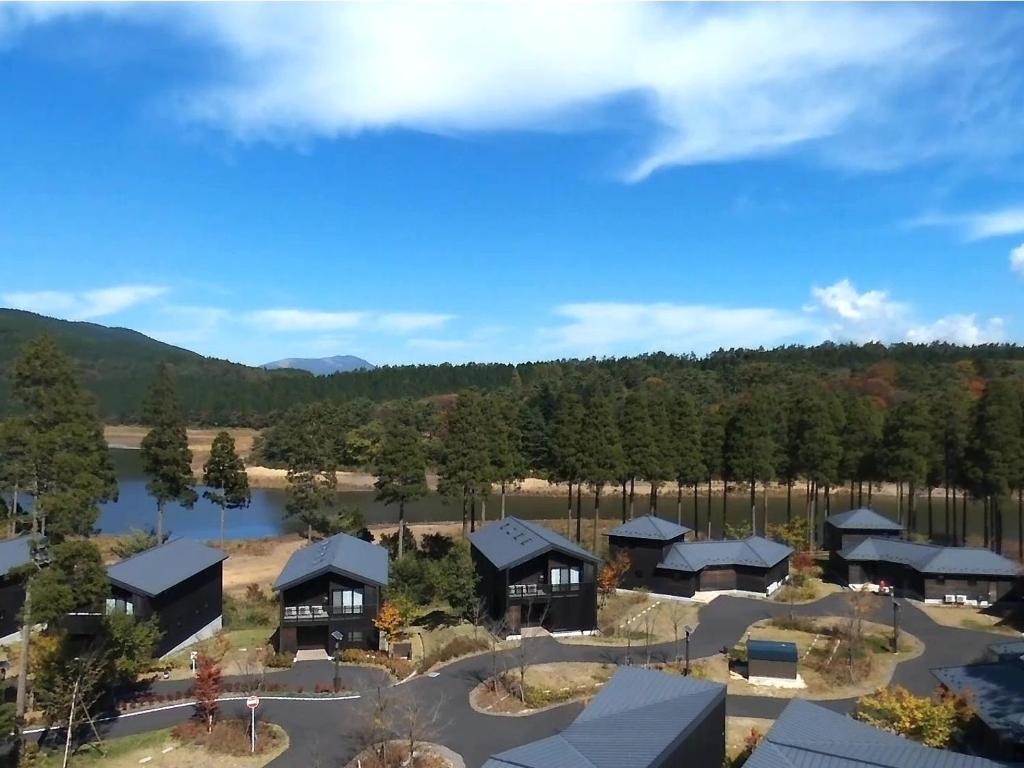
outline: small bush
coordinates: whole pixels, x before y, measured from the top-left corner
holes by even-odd
[[[815,622],[812,618],[804,616],[781,616],[769,619],[769,625],[779,629],[804,632],[813,634],[818,633]]]
[[[419,672],[424,672],[435,665],[463,656],[488,649],[489,645],[487,639],[468,636],[458,636],[423,657],[418,666]]]
[[[213,753],[243,757],[251,754],[251,746],[247,720],[224,720],[215,722],[211,733],[208,733],[203,723],[195,719],[176,726],[172,731],[172,736],[182,743],[200,745]],[[281,731],[276,727],[264,722],[257,722],[257,755],[275,751],[281,746]]]
[[[286,653],[280,653],[274,652],[272,648],[268,646],[265,656],[265,666],[269,668],[280,669],[292,668],[294,661],[294,655]]]
[[[341,661],[346,663],[370,665],[383,667],[400,680],[404,679],[415,671],[413,665],[406,660],[394,657],[378,652],[360,649],[351,648],[342,651]]]
[[[247,587],[245,596],[240,598],[225,594],[223,598],[223,618],[225,627],[229,629],[252,629],[275,626],[278,620],[279,608],[276,598],[269,596],[257,584],[251,584]]]

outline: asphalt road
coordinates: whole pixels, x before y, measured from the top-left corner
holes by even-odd
[[[478,767],[493,753],[554,734],[566,727],[581,709],[580,703],[570,704],[526,717],[504,717],[478,713],[469,706],[469,691],[490,674],[492,659],[488,653],[451,663],[433,676],[420,676],[398,686],[388,686],[384,675],[377,670],[342,666],[342,683],[347,689],[361,692],[360,698],[342,701],[304,700],[275,701],[265,696],[258,716],[281,725],[290,735],[290,748],[270,764],[276,768],[338,768],[360,750],[360,734],[380,691],[401,707],[410,701],[436,718],[432,739],[462,754],[468,768]],[[937,682],[929,670],[935,667],[966,663],[981,657],[988,645],[1007,636],[941,626],[908,602],[900,600],[900,627],[920,639],[926,645],[923,655],[899,664],[892,681],[922,695],[934,691]],[[733,646],[752,622],[788,613],[790,606],[754,599],[721,596],[702,609],[699,624],[691,637],[691,655],[694,659],[715,654],[724,646]],[[576,661],[625,662],[626,648],[564,644],[547,637],[526,640],[530,662]],[[186,706],[159,712],[122,716],[103,724],[104,733],[112,737],[172,726],[192,716],[192,707]],[[297,663],[291,670],[268,674],[268,678],[313,690],[317,683],[330,684],[334,672],[331,661]],[[787,703],[787,699],[731,695],[727,701],[727,714],[775,719]],[[794,613],[811,616],[842,615],[846,612],[844,593],[837,593],[810,604],[794,607]],[[891,600],[876,597],[872,620],[889,625],[892,620]],[[660,661],[675,655],[674,643],[652,646],[651,657]],[[245,716],[243,702],[225,702],[222,709],[227,716]],[[820,702],[836,711],[850,711],[855,699]],[[641,661],[646,649],[632,648],[633,663]],[[157,683],[154,688],[168,690],[188,683]]]

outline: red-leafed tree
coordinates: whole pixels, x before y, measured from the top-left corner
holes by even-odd
[[[200,649],[197,657],[196,680],[194,686],[197,712],[206,724],[208,732],[212,732],[213,723],[218,711],[218,701],[221,691],[221,682],[222,674],[219,660],[205,649]]]

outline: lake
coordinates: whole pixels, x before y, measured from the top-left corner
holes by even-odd
[[[133,528],[148,529],[155,525],[155,504],[147,493],[138,450],[111,449],[120,487],[118,501],[103,505],[99,525],[103,533],[124,533]],[[225,536],[235,539],[268,537],[295,530],[284,517],[285,491],[278,489],[253,488],[250,508],[228,511]],[[174,535],[213,540],[219,536],[219,509],[201,497],[192,510],[172,505],[166,511],[166,527]],[[565,496],[510,495],[506,502],[506,513],[529,519],[563,519],[566,513]],[[460,520],[461,508],[435,494],[407,505],[406,513],[408,522],[435,522]],[[361,507],[369,523],[396,522],[397,508],[376,502],[373,491],[338,492],[339,503]],[[748,495],[742,491],[729,494],[728,519],[733,524],[749,519]],[[1008,551],[1014,549],[1016,534],[1016,505],[1006,500],[1004,537]],[[772,495],[769,499],[769,523],[785,520],[785,498]],[[675,491],[673,487],[659,498],[661,516],[675,518]],[[619,497],[615,495],[602,498],[602,517],[618,516],[621,507]],[[873,507],[895,517],[896,499],[888,496],[874,496]],[[969,534],[978,534],[982,512],[980,504],[969,504]],[[941,533],[944,517],[942,494],[936,493],[934,501],[935,531]],[[849,492],[838,491],[833,494],[832,512],[849,509]],[[712,501],[715,536],[720,535],[721,497],[716,495]],[[693,505],[691,492],[684,495],[683,514],[685,523],[692,525]],[[803,514],[804,498],[800,487],[794,487],[793,515]],[[635,502],[636,514],[644,514],[648,505],[647,497],[637,495]],[[919,526],[926,528],[926,503],[922,497],[919,501]],[[592,498],[584,493],[583,512],[585,518],[592,514]],[[706,525],[706,498],[702,491],[699,507],[702,524]],[[498,513],[498,500],[495,496],[488,505],[488,515],[492,518]]]

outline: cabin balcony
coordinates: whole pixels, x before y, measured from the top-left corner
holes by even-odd
[[[508,598],[520,598],[524,599],[531,598],[542,598],[548,596],[548,592],[543,584],[514,584],[508,586]]]
[[[282,616],[282,622],[291,624],[304,623],[310,624],[321,623],[326,623],[333,620],[359,617],[369,613],[374,606],[365,605],[351,606],[335,606],[315,604],[304,604],[300,605],[284,606]]]

